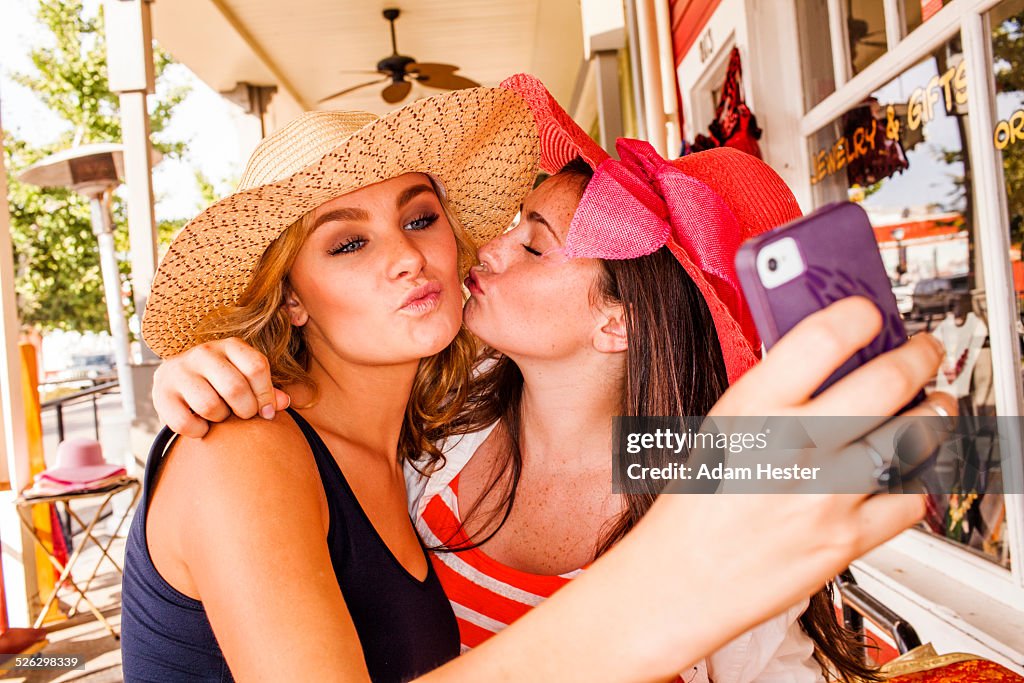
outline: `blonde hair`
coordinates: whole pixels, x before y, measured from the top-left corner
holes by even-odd
[[[291,325],[285,305],[289,289],[287,277],[302,246],[313,229],[312,211],[288,227],[264,252],[247,287],[235,304],[223,307],[206,317],[200,325],[196,337],[196,343],[236,336],[265,355],[269,362],[274,385],[298,384],[310,389],[313,399],[303,407],[311,406],[319,399],[318,387],[309,374],[310,355],[303,328]],[[465,327],[461,327],[455,338],[443,351],[420,361],[400,434],[398,453],[400,457],[419,462],[425,457],[429,465],[443,456],[434,443],[447,435],[447,424],[458,414],[465,402],[477,353],[477,343]],[[464,272],[476,262],[476,249],[435,181],[431,178],[431,183],[455,235],[460,272]]]

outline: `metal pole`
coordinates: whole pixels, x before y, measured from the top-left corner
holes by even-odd
[[[121,389],[122,406],[128,419],[134,419],[135,406],[131,372],[129,366],[129,333],[122,303],[121,280],[116,258],[111,214],[109,205],[112,191],[108,190],[90,198],[93,231],[98,241],[100,258],[110,330],[113,340],[118,378]]]
[[[93,394],[91,402],[94,421],[94,428],[95,438],[98,442],[100,439],[98,410],[96,394]]]
[[[56,406],[56,422],[58,437],[58,443],[64,442],[65,432],[63,416],[63,404],[59,402]]]

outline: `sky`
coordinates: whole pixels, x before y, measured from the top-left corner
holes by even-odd
[[[936,105],[936,118],[924,125],[924,140],[906,153],[910,168],[884,181],[878,191],[866,199],[865,205],[868,210],[882,210],[914,203],[923,204],[933,202],[946,203],[957,191],[952,177],[963,173],[962,164],[948,165],[939,161],[943,149],[959,149],[961,145],[955,117],[943,115],[941,105]],[[906,103],[914,90],[927,84],[930,78],[938,73],[934,59],[928,59],[909,69],[872,94],[882,103]]]
[[[229,191],[240,174],[249,151],[239,137],[236,123],[245,116],[240,109],[223,98],[200,81],[183,65],[174,65],[165,73],[169,84],[187,84],[192,92],[176,110],[170,125],[162,136],[169,140],[185,140],[189,144],[183,160],[164,160],[153,170],[157,220],[191,218],[203,208],[195,178],[195,169],[202,171],[222,193]],[[46,41],[47,33],[34,18],[36,0],[0,0],[0,113],[4,127],[33,143],[40,144],[52,141],[60,131],[63,122],[45,108],[31,91],[13,82],[10,77],[13,72],[29,72],[34,68],[28,57],[29,49]],[[98,0],[85,0],[85,12],[92,15],[98,10]]]

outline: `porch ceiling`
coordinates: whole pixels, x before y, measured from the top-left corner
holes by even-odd
[[[160,44],[214,89],[227,92],[242,80],[259,85],[277,85],[305,108],[335,108],[358,109],[382,113],[393,107],[380,98],[381,83],[319,105],[317,101],[329,94],[376,78],[374,73],[343,73],[347,70],[373,70],[378,60],[391,53],[389,26],[380,13],[386,7],[398,7],[403,11],[396,24],[399,52],[423,62],[443,62],[461,66],[460,74],[486,85],[495,85],[513,72],[528,71],[543,79],[559,101],[568,105],[583,57],[579,0],[414,0],[361,2],[350,0],[159,0],[152,5],[153,34]],[[409,100],[439,92],[416,84]]]

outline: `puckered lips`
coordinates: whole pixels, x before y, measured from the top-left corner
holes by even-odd
[[[441,297],[442,287],[438,281],[430,281],[409,291],[403,299],[399,309],[403,313],[420,314],[429,312],[435,309],[438,305]]]
[[[484,295],[484,290],[481,284],[479,275],[476,268],[470,270],[463,283],[473,296]]]

